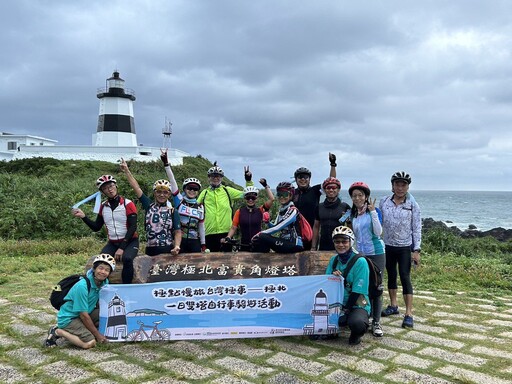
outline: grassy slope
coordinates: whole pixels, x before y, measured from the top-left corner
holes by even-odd
[[[85,225],[69,213],[70,206],[95,191],[94,182],[99,175],[109,172],[117,177],[120,191],[130,198],[136,198],[116,164],[85,161],[61,161],[50,159],[32,159],[5,163],[0,162],[0,196],[4,197],[0,209],[0,240],[0,272],[0,289],[8,283],[22,287],[35,282],[48,289],[59,277],[72,272],[81,271],[84,262],[102,246],[104,235],[91,233]],[[432,230],[424,235],[422,261],[422,266],[413,272],[413,280],[418,289],[439,289],[487,291],[512,289],[512,242],[500,243],[491,238],[479,239],[461,239],[440,230]],[[208,160],[199,156],[194,158],[185,158],[184,166],[172,167],[179,185],[185,177],[195,176],[206,185],[206,170],[212,165]],[[153,181],[165,176],[162,165],[158,163],[131,163],[130,168],[144,191],[151,191]],[[90,213],[93,204],[87,204],[84,210]],[[142,220],[144,215],[139,215],[139,228],[143,229]],[[233,185],[230,181],[226,180],[227,184]]]

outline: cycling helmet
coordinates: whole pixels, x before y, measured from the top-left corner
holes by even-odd
[[[359,189],[362,190],[367,197],[370,196],[370,189],[366,183],[359,181],[358,182],[354,182],[350,187],[348,191],[350,196],[352,195],[352,191],[355,189]]]
[[[101,188],[105,183],[112,182],[115,184],[117,184],[117,183],[114,177],[110,175],[102,175],[96,180],[96,184],[97,188],[101,190]]]
[[[199,179],[191,177],[184,180],[182,187],[184,189],[190,184],[196,184],[201,190],[201,183]]]
[[[97,263],[102,262],[108,264],[111,268],[111,272],[115,271],[116,263],[114,257],[109,254],[100,254],[95,257],[93,261],[93,268],[97,267]]]
[[[166,190],[170,191],[170,182],[164,179],[159,179],[161,180],[157,180],[153,185],[153,191],[160,190]]]
[[[391,183],[393,183],[395,181],[401,180],[407,182],[409,185],[412,181],[411,177],[407,172],[403,171],[398,171],[393,174],[391,178]]]
[[[257,188],[253,186],[249,186],[244,188],[243,193],[244,197],[249,194],[254,194],[258,195],[259,192],[258,188]]]
[[[300,167],[295,171],[294,176],[295,180],[300,174],[307,174],[311,179],[311,172],[308,168],[304,167]]]
[[[336,178],[332,177],[328,177],[327,180],[326,178],[322,184],[322,189],[325,190],[328,185],[336,185],[340,190],[341,188],[341,182]]]
[[[281,191],[285,191],[290,193],[292,196],[294,193],[294,189],[293,185],[290,182],[284,181],[282,182],[281,182],[277,185],[276,190],[277,192]]]
[[[332,237],[333,239],[338,236],[344,237],[348,237],[350,239],[350,243],[351,247],[353,246],[355,239],[354,233],[353,232],[349,227],[343,226],[339,226],[334,229],[332,233]]]
[[[218,166],[216,160],[213,164],[213,166],[208,170],[207,175],[210,176],[214,174],[219,174],[222,176],[224,176],[224,171]]]

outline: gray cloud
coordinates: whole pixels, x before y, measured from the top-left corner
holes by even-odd
[[[365,180],[375,189],[387,189],[391,173],[404,168],[413,175],[415,189],[473,189],[510,190],[512,139],[508,131],[511,118],[510,99],[512,24],[509,19],[512,7],[508,1],[494,1],[492,7],[483,2],[461,1],[420,3],[403,1],[375,2],[262,1],[254,2],[224,1],[108,1],[44,1],[38,2],[8,0],[0,3],[0,43],[3,53],[0,65],[0,131],[36,134],[58,140],[60,144],[89,144],[96,127],[98,108],[96,92],[116,68],[136,94],[135,117],[138,140],[148,146],[162,145],[161,131],[166,115],[173,123],[172,146],[218,161],[229,176],[242,183],[244,165],[250,164],[256,178],[265,176],[274,184],[293,175],[294,169],[305,164],[313,170],[313,182],[321,182],[328,174],[327,152],[338,154],[339,175],[345,187],[355,180]]]

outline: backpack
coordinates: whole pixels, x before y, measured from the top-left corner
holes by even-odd
[[[370,299],[373,299],[381,296],[384,290],[383,283],[383,274],[380,268],[369,258],[365,256],[361,255],[354,255],[348,263],[344,271],[343,276],[346,282],[348,274],[353,266],[359,258],[364,258],[368,264],[369,270],[369,278],[368,295]],[[333,267],[333,269],[336,269],[338,258],[336,257]]]
[[[307,242],[311,242],[313,238],[313,231],[310,224],[309,223],[303,215],[299,212],[298,213],[298,221],[302,239]]]
[[[84,278],[86,282],[88,292],[90,292],[91,284],[88,278],[85,275],[75,274],[66,277],[59,281],[56,286],[53,287],[50,296],[50,303],[55,309],[59,310],[66,300],[64,300],[70,289],[82,278]]]

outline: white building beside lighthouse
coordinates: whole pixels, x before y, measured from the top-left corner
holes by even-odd
[[[106,86],[97,90],[97,97],[100,102],[96,132],[92,134],[92,145],[55,145],[57,141],[39,136],[14,134],[0,132],[0,160],[7,161],[28,158],[46,157],[61,160],[93,160],[117,163],[121,157],[127,160],[146,162],[160,161],[160,147],[147,147],[138,144],[135,127],[133,103],[136,99],[134,91],[125,87],[125,82],[120,76],[119,72],[115,70],[110,78],[106,79]],[[179,149],[169,148],[168,153],[168,158],[171,165],[183,165],[183,158],[191,155]]]

